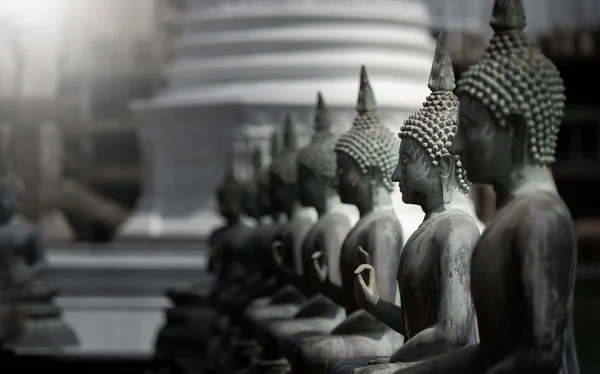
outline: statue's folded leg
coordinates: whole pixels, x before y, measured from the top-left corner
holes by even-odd
[[[375,358],[389,353],[387,348],[387,344],[381,342],[364,336],[352,335],[333,335],[329,336],[322,336],[302,338],[291,361],[292,372],[296,374],[304,373],[319,374],[326,374],[330,372],[343,360],[363,356],[374,356]]]
[[[369,362],[376,359],[380,358],[380,356],[362,356],[360,357],[353,357],[348,359],[344,359],[340,361],[331,373],[332,374],[354,374],[356,369],[364,368],[369,366]]]
[[[353,372],[353,373],[358,374],[394,374],[397,370],[410,367],[418,363],[418,362],[403,363],[399,362],[397,363],[390,363],[373,365],[369,365]]]

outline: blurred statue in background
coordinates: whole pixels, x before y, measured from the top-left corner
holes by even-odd
[[[78,340],[74,332],[65,322],[62,318],[60,309],[52,302],[57,292],[48,288],[41,278],[43,272],[46,268],[45,254],[39,230],[24,217],[17,213],[23,191],[22,183],[16,175],[9,173],[0,178],[0,251],[5,253],[4,258],[11,259],[3,265],[7,269],[2,271],[7,283],[12,284],[11,291],[6,293],[6,300],[17,305],[22,312],[25,319],[23,331],[11,345],[15,347],[51,347],[55,348],[78,345]]]
[[[317,223],[310,229],[302,246],[302,265],[306,292],[314,296],[305,303],[292,319],[281,319],[262,326],[261,346],[263,350],[261,366],[262,372],[269,368],[269,373],[273,373],[276,366],[280,372],[285,372],[290,367],[283,357],[279,342],[288,338],[297,333],[309,331],[322,334],[329,333],[346,315],[341,307],[320,293],[320,280],[314,269],[312,255],[317,248],[323,250],[331,264],[331,278],[339,285],[341,280],[338,263],[342,243],[357,219],[349,214],[348,206],[341,203],[339,195],[333,184],[333,180],[336,174],[336,157],[334,149],[338,137],[331,132],[332,122],[328,109],[320,92],[317,99],[314,127],[315,132],[309,145],[299,151],[297,159],[298,169],[298,195],[302,205],[316,208],[319,216]],[[283,269],[287,266],[280,260]]]
[[[302,252],[302,245],[310,229],[315,224],[315,217],[312,210],[303,206],[300,202],[298,195],[298,185],[297,158],[298,152],[295,126],[292,120],[291,113],[288,113],[284,123],[284,149],[269,167],[269,199],[277,211],[284,212],[288,219],[286,224],[282,226],[271,245],[272,253],[266,254],[276,265],[275,270],[279,277],[280,287],[272,296],[249,305],[244,312],[242,327],[245,331],[246,338],[252,335],[256,339],[255,331],[259,325],[273,319],[292,318],[298,311],[306,300],[306,295],[309,293],[304,282],[301,256]],[[258,342],[253,338],[254,343],[258,348]]]
[[[353,367],[365,366],[371,358],[354,359],[355,365],[348,362],[340,365],[336,373],[391,373],[405,365],[431,357],[456,348],[476,343],[475,314],[470,293],[470,262],[473,249],[480,235],[477,224],[469,212],[470,204],[468,195],[470,186],[459,157],[449,151],[458,127],[458,99],[453,93],[455,85],[452,63],[446,49],[444,38],[440,33],[429,81],[430,94],[420,110],[408,118],[400,130],[401,143],[398,164],[392,177],[399,185],[404,203],[420,205],[426,215],[424,221],[408,240],[403,249],[397,274],[401,298],[401,307],[379,297],[375,273],[380,271],[369,264],[369,254],[359,249],[364,262],[355,271],[359,286],[358,301],[364,309],[405,337],[406,341],[391,357],[379,361],[389,361],[389,364],[373,365],[361,370],[353,371]]]
[[[361,71],[361,77],[356,117],[351,128],[338,141],[335,147],[337,166],[335,182],[342,202],[357,206],[361,218],[345,239],[340,256],[341,287],[337,286],[334,279],[329,279],[327,267],[335,265],[324,263],[326,248],[322,248],[313,254],[317,273],[325,283],[321,291],[346,309],[347,318],[333,329],[330,336],[297,336],[290,339],[290,345],[297,348],[286,349],[286,355],[290,361],[294,372],[327,373],[341,359],[367,355],[382,356],[391,355],[395,349],[402,344],[403,337],[360,308],[356,300],[356,289],[353,271],[361,264],[357,249],[361,245],[370,255],[375,267],[388,270],[377,273],[382,298],[399,302],[399,295],[395,275],[403,242],[402,228],[392,207],[391,194],[393,187],[391,176],[397,161],[399,145],[399,140],[381,121],[374,95],[364,66]]]
[[[452,152],[459,154],[472,182],[493,185],[497,198],[497,212],[484,231],[473,252],[471,271],[471,291],[476,311],[480,344],[454,350],[400,371],[404,373],[468,373],[507,374],[512,373],[577,374],[579,370],[573,333],[573,293],[577,261],[576,236],[570,212],[558,194],[549,166],[554,160],[557,137],[565,105],[564,87],[557,68],[529,41],[523,30],[526,23],[522,0],[496,0],[491,23],[494,35],[483,57],[463,74],[457,85],[460,121]]]

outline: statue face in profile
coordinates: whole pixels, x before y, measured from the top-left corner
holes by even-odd
[[[324,198],[323,186],[315,174],[307,167],[300,164],[298,167],[298,193],[301,205],[309,207],[318,207],[324,204]]]
[[[442,171],[437,167],[433,165],[431,159],[422,146],[412,138],[407,138],[402,140],[399,153],[399,162],[397,167],[392,176],[392,180],[398,182],[402,197],[403,203],[421,205],[426,204],[427,198],[437,194],[441,196],[441,182],[439,176]]]
[[[460,124],[452,148],[452,153],[459,154],[470,179],[473,183],[490,183],[504,179],[511,173],[513,166],[513,140],[514,134],[510,126],[500,127],[483,104],[479,101],[464,94],[459,101],[459,118]]]
[[[358,164],[349,156],[344,153],[338,151],[336,154],[337,169],[336,176],[334,179],[334,186],[338,191],[340,198],[343,203],[358,206],[363,206],[366,202],[370,201],[371,195],[370,182],[369,184],[368,176],[363,173],[362,172]]]
[[[296,199],[296,190],[295,185],[287,185],[282,182],[278,177],[271,176],[269,184],[269,197],[271,202],[276,210],[282,212],[288,212],[292,207]]]
[[[233,221],[237,219],[241,214],[242,210],[240,197],[238,194],[230,193],[219,193],[218,196],[218,201],[219,211],[222,217],[229,221]]]
[[[262,215],[260,210],[259,203],[258,188],[255,183],[247,183],[244,187],[242,193],[242,208],[244,213],[249,217],[257,219]]]

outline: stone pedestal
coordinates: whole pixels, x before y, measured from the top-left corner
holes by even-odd
[[[249,167],[249,148],[256,145],[267,148],[269,136],[274,126],[280,126],[286,111],[293,109],[302,141],[306,142],[311,131],[317,89],[321,90],[329,106],[338,132],[346,130],[352,123],[358,91],[360,65],[366,65],[383,117],[395,132],[410,113],[418,109],[429,92],[427,83],[434,46],[428,30],[429,20],[425,6],[419,1],[346,0],[310,1],[202,1],[190,2],[183,24],[183,31],[176,48],[176,59],[166,72],[169,84],[165,92],[152,100],[134,103],[133,108],[138,120],[138,132],[143,158],[143,175],[144,191],[135,212],[120,229],[118,237],[122,239],[167,239],[204,237],[219,221],[213,197],[215,187],[221,179],[230,156],[234,155],[241,178]],[[408,232],[417,227],[422,218],[421,210],[402,207],[398,212]]]

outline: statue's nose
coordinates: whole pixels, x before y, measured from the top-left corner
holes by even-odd
[[[402,175],[400,168],[400,164],[398,164],[392,174],[392,178],[391,176],[392,181],[400,183],[402,179],[401,173]]]

